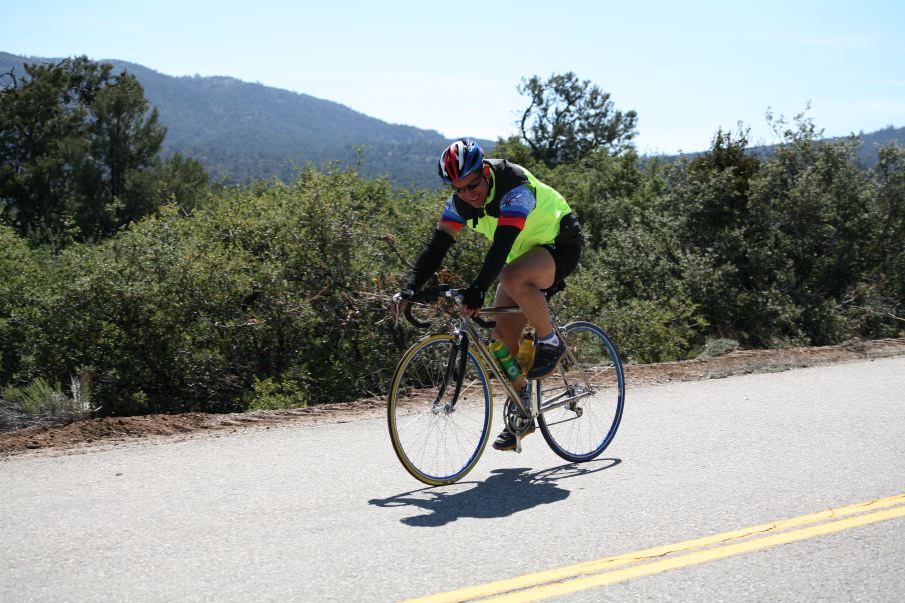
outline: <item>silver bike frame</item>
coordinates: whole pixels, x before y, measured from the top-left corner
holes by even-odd
[[[459,334],[464,330],[469,339],[469,343],[473,342],[481,357],[502,385],[509,399],[514,402],[525,416],[535,418],[537,414],[542,414],[547,411],[566,405],[593,394],[593,390],[586,376],[578,364],[576,359],[563,334],[558,326],[555,314],[551,308],[553,328],[560,340],[566,343],[566,356],[579,373],[585,386],[585,391],[577,394],[569,393],[574,389],[570,385],[565,372],[560,365],[560,372],[566,388],[564,392],[547,401],[541,406],[539,390],[535,384],[534,396],[538,397],[538,409],[534,413],[532,408],[526,408],[520,395],[514,388],[507,375],[503,373],[496,359],[481,339],[481,334],[477,325],[471,317],[466,316],[454,322],[454,333]],[[501,314],[521,314],[522,310],[517,306],[482,309],[481,314],[491,316]]]

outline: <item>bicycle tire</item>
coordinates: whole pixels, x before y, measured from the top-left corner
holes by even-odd
[[[584,320],[567,324],[562,330],[573,356],[590,383],[593,393],[577,400],[574,406],[561,406],[538,414],[538,425],[546,442],[557,455],[570,462],[587,462],[599,456],[611,443],[620,424],[624,408],[625,390],[623,367],[616,348],[609,337],[600,327]],[[570,386],[572,393],[586,393],[586,386],[567,355],[561,362],[559,371],[540,381],[536,391],[538,405],[542,410],[545,402],[557,396],[568,396]]]
[[[403,355],[394,373],[388,399],[387,414],[389,432],[395,453],[406,470],[423,483],[434,486],[451,484],[465,476],[478,462],[489,439],[492,421],[492,394],[487,372],[481,360],[469,348],[464,355],[455,337],[448,334],[437,334],[418,341]]]

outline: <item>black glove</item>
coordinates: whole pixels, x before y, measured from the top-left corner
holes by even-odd
[[[483,305],[485,291],[474,285],[472,285],[462,292],[462,301],[464,306],[473,309],[480,309]]]

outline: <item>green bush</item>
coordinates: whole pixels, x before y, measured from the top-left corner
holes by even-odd
[[[63,393],[58,386],[51,385],[41,378],[36,379],[27,385],[19,387],[10,386],[0,390],[0,432],[14,430],[37,425],[62,425],[81,419],[89,418],[97,409],[92,407],[88,376],[85,372],[80,378],[73,377],[71,381],[70,394]]]
[[[561,319],[585,319],[596,323],[612,336],[627,362],[644,363],[687,358],[704,336],[706,322],[698,313],[695,304],[677,288],[670,292],[664,290],[668,280],[660,284],[648,283],[627,298],[621,296],[625,290],[624,274],[616,255],[607,257],[608,252],[586,250],[581,269],[567,281],[567,288],[555,299],[563,312]],[[642,266],[643,260],[634,266]]]
[[[56,256],[44,268],[44,285],[33,291],[32,303],[16,309],[23,341],[4,340],[22,360],[6,372],[21,384],[35,378],[60,379],[80,370],[92,370],[94,399],[104,415],[162,412],[211,411],[221,412],[344,401],[382,393],[399,354],[408,341],[387,327],[388,294],[400,288],[419,249],[435,226],[443,201],[435,194],[412,192],[398,194],[384,181],[364,181],[351,171],[303,172],[292,186],[278,183],[224,190],[188,215],[173,206],[135,224],[106,243],[73,245]],[[464,235],[449,256],[442,278],[460,283],[473,275],[487,246],[475,236]],[[18,289],[10,297],[21,299]]]
[[[10,227],[0,224],[0,384],[9,382],[20,369],[22,350],[21,346],[23,335],[16,316],[30,301],[31,291],[38,287],[42,276],[42,268],[35,252],[30,250],[25,240],[16,235]]]
[[[106,415],[285,408],[382,395],[399,356],[419,333],[410,327],[393,331],[387,315],[388,297],[402,286],[418,253],[434,229],[447,193],[394,190],[386,180],[364,180],[351,170],[302,170],[293,184],[259,182],[244,188],[222,188],[134,223],[104,242],[73,244],[59,252],[30,248],[10,228],[0,227],[0,387],[19,403],[4,406],[19,417],[26,389],[47,400],[75,375],[91,375],[91,406]],[[855,166],[852,141],[821,142],[805,122],[770,157],[749,158],[745,137],[718,134],[708,154],[664,165],[626,154],[593,153],[575,164],[536,168],[539,176],[564,193],[586,227],[588,242],[579,269],[556,300],[562,320],[581,318],[601,324],[631,363],[692,358],[714,340],[732,339],[745,348],[834,343],[854,338],[901,335],[905,319],[905,151],[895,145],[880,150],[880,164],[872,171]],[[482,261],[489,242],[466,228],[452,248],[437,279],[459,286],[471,282]],[[521,154],[525,150],[510,141],[500,147]]]
[[[19,378],[42,374],[64,375],[81,367],[93,368],[95,397],[106,414],[203,410],[223,411],[242,410],[253,382],[292,374],[296,387],[318,402],[349,398],[362,389],[361,376],[348,369],[357,360],[361,364],[374,337],[360,325],[374,315],[373,300],[363,294],[364,275],[353,268],[357,255],[369,247],[358,243],[364,234],[352,211],[348,177],[310,174],[294,187],[275,186],[261,193],[236,190],[187,218],[175,209],[139,223],[110,241],[96,246],[74,246],[60,255],[53,267],[50,286],[27,314],[28,362]],[[348,336],[363,332],[364,338]]]

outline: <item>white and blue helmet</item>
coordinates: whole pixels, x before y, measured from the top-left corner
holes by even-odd
[[[483,159],[483,150],[475,141],[469,138],[462,138],[452,143],[443,151],[438,162],[438,174],[447,185],[459,180],[466,175],[481,168]]]

